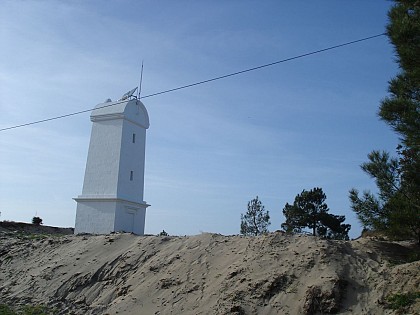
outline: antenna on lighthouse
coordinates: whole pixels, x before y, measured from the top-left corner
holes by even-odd
[[[138,94],[137,99],[140,99],[141,93],[142,84],[143,70],[143,61],[142,59],[141,72],[139,86]]]
[[[137,87],[133,89],[124,94],[119,101],[126,100],[124,99],[129,99],[135,92],[137,89]]]

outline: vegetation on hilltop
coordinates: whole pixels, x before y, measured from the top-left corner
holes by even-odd
[[[399,136],[400,143],[396,149],[397,158],[390,157],[389,153],[381,151],[372,151],[368,156],[369,161],[361,165],[362,170],[374,179],[379,191],[378,196],[366,190],[360,196],[357,189],[352,189],[349,196],[352,209],[357,215],[364,228],[370,230],[379,231],[395,239],[415,238],[420,245],[420,57],[420,2],[415,0],[396,0],[394,5],[388,13],[389,21],[387,28],[387,34],[395,49],[396,59],[401,70],[389,83],[388,89],[389,95],[380,103],[379,114],[380,119],[387,123]]]
[[[241,219],[240,234],[245,235],[256,236],[268,233],[268,227],[271,223],[270,224],[270,219],[269,212],[265,210],[265,208],[262,204],[262,202],[258,199],[258,196],[248,203],[248,209],[246,213],[241,215]]]
[[[351,227],[349,224],[342,224],[345,220],[345,216],[341,216],[328,213],[329,209],[325,202],[326,196],[321,187],[317,187],[309,191],[303,190],[302,193],[297,195],[292,205],[286,202],[283,213],[287,221],[281,225],[284,230],[289,233],[293,232],[298,233],[302,232],[302,229],[307,228],[311,229],[314,236],[318,236],[330,239],[338,239],[349,240],[348,233]]]

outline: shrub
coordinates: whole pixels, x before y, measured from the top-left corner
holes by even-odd
[[[37,225],[41,225],[43,220],[39,217],[36,216],[32,218],[32,224]]]
[[[408,292],[410,293],[400,294],[396,294],[392,295],[387,298],[388,306],[390,308],[394,310],[402,310],[406,307],[414,303],[416,299],[420,298],[420,292]]]

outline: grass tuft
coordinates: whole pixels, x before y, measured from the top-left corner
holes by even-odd
[[[0,315],[52,315],[56,314],[56,311],[47,307],[48,306],[40,305],[27,305],[23,307],[16,310],[4,304],[0,304]]]
[[[408,292],[410,293],[400,294],[396,294],[392,295],[387,298],[388,306],[390,308],[394,310],[402,310],[412,304],[416,301],[416,299],[420,298],[420,292]]]

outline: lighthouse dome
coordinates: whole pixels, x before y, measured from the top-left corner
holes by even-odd
[[[140,100],[136,99],[132,99],[130,100],[123,100],[112,102],[107,102],[96,105],[92,112],[90,117],[92,122],[96,121],[118,119],[125,119],[131,122],[144,128],[149,128],[149,118],[148,113],[144,105]]]

